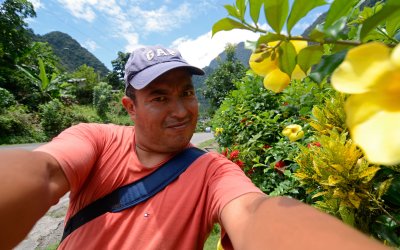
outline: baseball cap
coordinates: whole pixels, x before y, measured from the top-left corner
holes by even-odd
[[[125,66],[125,72],[124,79],[126,88],[129,84],[136,89],[141,89],[145,87],[155,79],[167,71],[177,68],[187,68],[190,73],[194,75],[204,75],[204,71],[201,69],[187,63],[182,57],[179,51],[174,49],[164,48],[160,46],[150,46],[137,49],[132,52]]]

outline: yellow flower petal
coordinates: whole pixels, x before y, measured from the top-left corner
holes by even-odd
[[[388,95],[392,95],[390,96],[396,95],[399,99],[396,100],[400,100],[400,68],[398,68],[393,65],[391,66],[393,66],[391,70],[389,70],[378,79],[378,84],[374,85],[372,89],[371,87],[371,92],[375,92],[376,94],[385,96]]]
[[[364,152],[366,157],[371,163],[387,165],[400,164],[400,159],[400,129],[400,105],[398,100],[396,105],[389,110],[381,107],[387,107],[389,103],[383,103],[384,98],[380,97],[374,97],[373,93],[368,95],[359,95],[351,96],[346,104],[347,124],[350,130],[352,138],[360,147]],[[364,102],[360,101],[363,99],[365,100]],[[380,103],[384,105],[379,106]]]
[[[369,91],[370,87],[376,84],[378,79],[392,67],[389,54],[389,48],[383,44],[376,42],[372,42],[367,44],[358,46],[355,48],[349,51],[344,61],[334,72],[331,79],[333,87],[340,92],[351,93],[357,94],[358,93],[362,93]]]
[[[265,76],[263,81],[264,85],[265,88],[272,91],[276,93],[278,93],[282,91],[288,86],[290,82],[290,78],[287,74],[283,72],[278,68],[277,68]]]
[[[249,63],[250,67],[257,75],[264,76],[266,75],[277,68],[278,62],[278,57],[275,58],[275,60],[271,60],[271,57],[266,58],[260,62],[258,61],[261,59],[263,52],[259,52],[261,53],[254,53],[250,56]]]
[[[400,67],[400,44],[398,44],[393,50],[391,56],[391,61],[398,67]]]
[[[290,136],[288,137],[291,142],[297,141],[298,140],[304,137],[304,131],[299,131],[299,132],[291,134],[292,135],[288,135]]]
[[[306,77],[306,74],[301,69],[299,65],[296,65],[296,66],[293,72],[292,73],[292,79],[300,80]]]
[[[308,46],[308,42],[306,41],[296,40],[292,40],[291,42],[294,46],[297,54],[304,48]]]

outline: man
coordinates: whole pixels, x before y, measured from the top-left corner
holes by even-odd
[[[11,248],[24,238],[37,220],[66,193],[70,190],[70,206],[65,219],[68,219],[89,204],[118,188],[147,176],[172,157],[191,145],[190,141],[195,129],[198,113],[198,106],[191,80],[192,74],[203,74],[202,70],[187,64],[177,51],[156,46],[139,49],[132,53],[125,67],[126,96],[121,101],[136,125],[124,126],[93,124],[82,124],[69,128],[49,143],[32,152],[17,150],[0,152],[0,219],[1,223],[0,249]],[[60,249],[201,249],[214,223],[219,222],[223,228],[222,242],[225,249],[264,249],[379,249],[384,247],[379,243],[370,239],[335,219],[295,200],[283,197],[267,198],[243,173],[239,167],[217,153],[208,153],[201,156],[175,181],[149,200],[117,213],[106,213],[81,226],[65,238],[60,245]]]

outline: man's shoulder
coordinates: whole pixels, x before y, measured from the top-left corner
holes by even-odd
[[[120,130],[133,130],[131,129],[135,126],[119,125],[110,123],[106,124],[98,123],[79,123],[70,127],[73,129],[90,129],[88,130],[96,129],[94,130],[99,129],[107,131],[107,130],[111,131]]]

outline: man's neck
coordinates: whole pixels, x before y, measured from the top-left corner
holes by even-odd
[[[141,163],[147,168],[151,168],[155,167],[161,162],[168,158],[171,154],[172,153],[163,153],[151,151],[147,149],[140,146],[141,145],[136,144],[135,149],[138,158]]]

